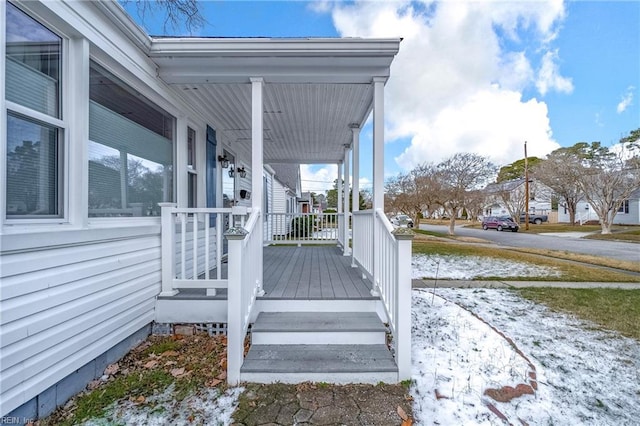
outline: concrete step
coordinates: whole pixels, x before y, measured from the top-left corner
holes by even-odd
[[[398,379],[398,371],[395,361],[385,344],[367,345],[259,345],[253,344],[245,358],[241,371],[241,380],[250,382],[265,383],[281,382],[286,383],[299,383],[307,381],[334,383],[396,383]]]
[[[264,345],[271,344],[384,344],[386,340],[386,329],[377,315],[372,312],[260,312],[252,328],[252,344]]]

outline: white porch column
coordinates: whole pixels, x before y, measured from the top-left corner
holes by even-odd
[[[263,92],[264,78],[251,78],[252,94],[252,174],[252,207],[253,211],[261,211],[261,221],[264,214],[262,210],[264,194],[263,181]],[[254,266],[259,269],[258,278],[259,295],[264,295],[263,284],[263,259],[261,255]],[[263,226],[256,226],[253,232],[257,232],[261,241],[264,241]]]
[[[374,85],[373,134],[373,209],[384,209],[384,90],[385,78],[377,77],[373,79]]]
[[[344,209],[343,232],[343,255],[348,257],[351,253],[351,250],[349,246],[349,238],[348,234],[349,218],[350,211],[349,200],[349,187],[350,189],[349,180],[350,175],[349,166],[350,160],[349,156],[350,152],[348,145],[345,146],[344,167],[344,182],[345,182],[343,190],[344,192]]]
[[[379,77],[373,78],[374,92],[373,125],[373,216],[374,222],[373,251],[374,255],[373,276],[374,280],[372,294],[378,295],[376,289],[380,284],[380,265],[376,264],[377,254],[380,250],[381,243],[380,228],[377,224],[377,219],[376,215],[378,209],[384,210],[384,194],[383,190],[384,174],[384,86],[386,79]]]
[[[343,163],[338,161],[337,166],[337,175],[338,173],[337,180],[337,213],[340,214],[343,212],[342,200],[343,183],[342,185],[343,179]]]
[[[356,212],[359,211],[359,161],[360,163],[359,154],[359,134],[360,132],[359,125],[354,123],[350,125],[352,132],[352,157],[353,167],[352,176],[353,174],[352,183],[352,212]],[[355,250],[354,245],[358,243],[354,240],[351,241],[352,247],[352,266],[356,266],[354,254]],[[349,229],[348,223],[346,227],[347,233]]]
[[[353,177],[351,187],[353,192],[352,205],[352,212],[359,211],[359,134],[360,132],[359,125],[353,123],[350,127],[352,131],[352,155],[353,169],[352,173]]]
[[[176,120],[176,163],[175,167],[176,173],[176,183],[177,193],[175,198],[179,207],[187,207],[188,203],[188,190],[187,173],[186,169],[188,160],[187,157],[187,119],[183,116],[178,116]]]

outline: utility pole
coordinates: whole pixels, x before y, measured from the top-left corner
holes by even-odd
[[[529,230],[529,181],[528,168],[527,145],[527,141],[524,141],[524,157],[525,171],[525,230]]]

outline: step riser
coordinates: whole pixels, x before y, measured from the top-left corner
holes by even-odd
[[[333,331],[331,332],[253,332],[251,338],[252,344],[266,345],[299,344],[316,344],[320,345],[335,344],[345,345],[364,344],[384,344],[386,337],[385,332],[337,332]]]
[[[155,312],[155,321],[159,323],[227,323],[227,300],[210,300],[206,299],[198,300],[190,300],[168,299],[156,299]]]
[[[323,373],[285,373],[279,372],[275,373],[263,372],[245,372],[241,374],[241,381],[257,383],[279,383],[294,384],[306,382],[319,382],[335,384],[344,384],[357,383],[376,384],[381,382],[392,384],[398,383],[398,374],[395,372],[376,372],[342,373],[333,373],[329,372]]]
[[[258,298],[256,301],[256,308],[253,315],[257,316],[259,312],[378,312],[380,317],[380,312],[384,312],[382,304],[379,300],[286,300],[262,299]]]

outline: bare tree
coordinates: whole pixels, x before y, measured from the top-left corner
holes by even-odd
[[[402,212],[414,218],[415,223],[419,223],[419,217],[421,213],[433,207],[434,175],[435,168],[431,165],[427,164],[423,164],[405,174],[399,174],[398,176],[388,179],[385,185],[385,210],[395,212]]]
[[[524,179],[516,179],[516,180],[498,183],[498,190],[497,195],[501,202],[506,207],[514,221],[518,221],[521,214],[526,210],[526,193],[524,183]]]
[[[207,23],[199,8],[199,0],[119,0],[124,5],[132,3],[136,6],[140,17],[144,22],[148,16],[158,13],[164,14],[163,27],[165,34],[169,28],[175,31],[180,29],[183,26],[190,34],[202,27]]]
[[[532,173],[537,179],[554,191],[556,195],[564,200],[564,204],[569,214],[571,224],[575,226],[576,220],[577,205],[584,197],[579,184],[579,178],[582,162],[582,154],[573,147],[558,149],[552,152],[542,161],[533,168]]]
[[[449,234],[454,235],[455,221],[464,208],[470,203],[471,194],[485,186],[488,181],[495,177],[497,169],[487,158],[471,153],[458,153],[437,165],[436,178],[439,187],[437,203],[441,206],[449,217]]]
[[[600,219],[603,234],[610,234],[612,224],[618,211],[622,205],[636,189],[640,188],[640,171],[635,168],[629,168],[628,164],[635,164],[627,157],[638,155],[634,152],[629,152],[628,147],[629,143],[622,143],[614,149],[609,149],[598,142],[592,142],[591,144],[583,143],[575,144],[580,146],[583,158],[578,179],[578,184],[586,199]]]

